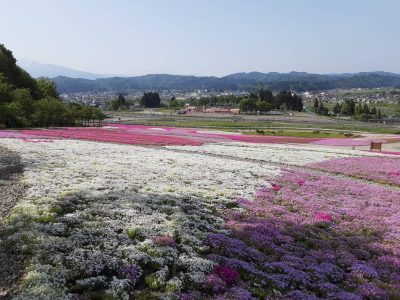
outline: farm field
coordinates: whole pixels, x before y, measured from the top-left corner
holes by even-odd
[[[396,124],[381,124],[364,122],[348,119],[340,119],[321,116],[311,113],[297,112],[293,114],[263,115],[258,116],[252,115],[242,115],[236,116],[224,114],[215,114],[195,112],[184,115],[180,115],[150,111],[136,113],[128,112],[109,112],[108,114],[113,117],[106,121],[112,123],[120,123],[135,125],[182,127],[206,128],[217,130],[254,130],[258,129],[268,131],[286,130],[291,131],[311,130],[328,131],[332,133],[358,132],[391,134],[400,134],[400,127]]]
[[[352,149],[367,145],[372,141],[382,141],[384,146],[398,144],[399,136],[387,134],[367,134],[357,138],[248,135],[215,130],[135,125],[111,124],[101,128],[57,128],[42,130],[0,131],[0,149],[11,152],[0,159],[0,177],[5,184],[15,183],[22,187],[12,209],[0,207],[8,215],[0,214],[0,248],[4,246],[11,255],[19,257],[20,277],[11,285],[0,271],[0,296],[12,292],[14,299],[307,299],[396,299],[400,297],[400,152],[388,154]],[[13,177],[2,171],[17,160],[21,166],[20,175]]]

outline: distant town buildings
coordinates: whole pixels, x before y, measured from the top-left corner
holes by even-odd
[[[385,88],[366,89],[358,88],[346,90],[342,89],[330,90],[323,91],[309,92],[309,91],[301,93],[304,100],[312,100],[317,99],[323,102],[328,103],[334,103],[338,102],[341,103],[347,100],[353,99],[356,102],[366,103],[370,104],[377,103],[391,103],[396,104],[400,103],[400,91],[394,92],[392,90]]]
[[[236,97],[243,97],[248,95],[249,93],[245,91],[223,91],[223,92],[204,89],[205,90],[186,91],[176,90],[172,90],[158,91],[160,95],[161,100],[163,101],[171,99],[171,97],[175,97],[176,100],[201,99],[201,98],[229,96],[232,95]],[[118,94],[117,92],[106,91],[108,92],[85,92],[77,93],[61,94],[61,98],[66,102],[74,102],[81,103],[89,105],[95,105],[102,109],[106,109],[107,101],[117,98]],[[144,91],[133,91],[128,93],[124,93],[125,100],[139,100],[143,95]],[[195,110],[192,107],[191,110]]]
[[[400,103],[400,91],[394,92],[386,88],[378,89],[362,89],[359,88],[346,90],[342,89],[319,91],[307,91],[300,94],[306,102],[316,99],[326,103],[341,103],[347,100],[352,99],[356,102],[372,104],[377,103]],[[177,90],[168,90],[158,91],[163,102],[174,96],[176,100],[188,100],[193,99],[197,100],[202,98],[213,97],[234,96],[240,98],[248,96],[250,92],[244,91],[216,91],[206,89],[202,90],[187,91]],[[118,92],[106,91],[108,92],[85,92],[79,93],[61,94],[61,98],[66,102],[73,102],[82,103],[98,107],[102,109],[106,109],[107,101],[117,98]],[[132,91],[128,93],[124,93],[125,98],[133,102],[132,107],[139,107],[138,101],[142,96],[145,91]],[[210,111],[211,108],[204,109],[198,107],[190,106],[185,109],[189,112],[202,111]]]

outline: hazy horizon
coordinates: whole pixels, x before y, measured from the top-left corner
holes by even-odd
[[[196,1],[192,0],[148,1],[63,0],[57,1],[43,0],[37,1],[18,0],[11,2],[3,1],[0,13],[0,42],[12,51],[17,58],[23,57],[46,64],[51,64],[96,74],[124,76],[133,76],[149,74],[169,74],[219,77],[238,72],[288,72],[295,71],[321,74],[381,71],[400,73],[400,62],[398,58],[400,29],[400,20],[396,15],[400,8],[400,1],[391,0],[375,1],[370,0],[332,1],[303,0],[263,1],[216,0]]]
[[[132,75],[128,74],[116,74],[94,73],[89,71],[74,69],[64,66],[51,64],[47,64],[43,63],[45,65],[64,68],[79,72],[92,74],[93,75],[99,75],[98,79],[99,78],[120,77],[131,77],[151,75],[165,75],[188,76],[196,76],[200,77],[205,76],[216,77],[220,78],[226,76],[238,73],[258,73],[256,72],[265,73],[290,73],[297,72],[302,73],[305,71],[298,70],[294,70],[286,72],[279,72],[271,70],[271,71],[262,72],[257,70],[247,71],[239,71],[227,74],[217,75],[202,74],[198,75],[194,74],[174,73],[154,73],[136,74]],[[366,72],[367,73],[383,72],[387,73],[400,74],[396,72],[391,72],[379,70],[369,70],[371,71],[352,72],[336,73],[330,72],[326,73],[308,72],[304,72],[309,74],[326,75],[354,74]],[[24,65],[23,63],[21,67],[25,68],[25,64],[30,61],[36,63],[42,64],[41,62],[35,61],[28,58],[16,58],[19,66],[19,61],[24,61]],[[73,77],[75,76],[57,75],[60,76]]]

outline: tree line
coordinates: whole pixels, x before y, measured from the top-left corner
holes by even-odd
[[[4,45],[0,44],[0,125],[7,127],[56,126],[71,126],[90,123],[96,120],[103,120],[106,116],[97,108],[75,103],[66,104],[62,102],[57,91],[55,83],[48,79],[43,78],[35,80],[24,70],[16,65],[16,60],[10,50],[6,49]]]
[[[262,89],[257,93],[251,93],[248,98],[242,99],[239,104],[239,107],[242,112],[252,112],[256,111],[265,112],[273,110],[280,110],[303,111],[303,101],[301,97],[289,91],[282,91],[275,95],[271,91]]]
[[[363,104],[359,102],[356,102],[352,99],[346,100],[342,103],[337,102],[332,109],[332,114],[337,115],[341,115],[350,116],[356,119],[364,121],[371,119],[381,119],[382,115],[381,110],[376,108],[375,106],[371,106],[366,103]],[[330,112],[328,108],[324,106],[323,102],[315,98],[312,109],[317,114],[329,116]]]
[[[239,108],[243,112],[257,112],[255,111],[265,112],[273,110],[285,110],[302,111],[303,107],[303,101],[301,97],[288,91],[282,91],[275,95],[269,90],[260,89],[257,93],[251,93],[245,96],[237,97],[234,95],[206,97],[198,99],[178,100],[173,97],[167,105],[171,108],[176,108],[183,107],[185,103],[189,103],[194,106],[201,107],[212,107],[235,108]]]
[[[140,106],[148,108],[167,107],[173,109],[182,108],[188,103],[193,106],[202,107],[240,108],[241,112],[257,112],[255,111],[265,112],[273,110],[282,110],[303,111],[303,101],[301,97],[289,91],[282,91],[277,94],[274,94],[269,90],[260,89],[257,93],[251,93],[245,96],[237,97],[234,95],[220,96],[204,97],[197,99],[191,98],[183,100],[178,100],[173,96],[168,100],[164,102],[161,102],[159,94],[155,92],[145,92],[140,100]],[[127,109],[133,104],[133,100],[126,100],[122,94],[119,94],[117,99],[110,100],[107,104],[107,108],[114,111]]]
[[[107,104],[107,109],[110,110],[115,111],[128,109],[133,105],[134,105],[135,100],[127,100],[122,93],[119,93],[117,99],[113,99],[108,101]],[[139,102],[142,107],[149,108],[157,108],[162,106],[161,100],[158,92],[145,92],[141,98]]]

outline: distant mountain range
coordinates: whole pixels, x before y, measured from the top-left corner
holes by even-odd
[[[41,77],[48,77],[50,78],[60,76],[64,76],[74,78],[94,79],[101,78],[110,77],[110,76],[95,74],[88,72],[76,70],[69,68],[57,65],[49,64],[45,64],[32,60],[26,58],[18,59],[17,64],[28,72],[31,76],[36,78]]]
[[[294,72],[288,73],[266,73],[252,72],[250,73],[238,73],[222,77],[203,77],[176,75],[160,74],[154,74],[132,77],[121,77],[103,78],[92,80],[59,76],[53,78],[60,93],[105,91],[126,92],[137,90],[148,91],[152,90],[156,91],[161,90],[195,90],[199,89],[218,90],[244,90],[253,91],[263,88],[274,90],[288,90],[300,92],[306,91],[327,90],[338,88],[348,89],[353,88],[367,88],[390,87],[400,88],[400,75],[396,74],[380,72],[375,72],[348,74],[314,74]]]
[[[19,60],[18,64],[25,69],[34,77],[48,77],[53,79],[57,86],[60,93],[85,92],[107,91],[126,92],[137,90],[147,91],[152,90],[194,90],[198,89],[219,90],[256,90],[262,88],[266,88],[274,90],[289,90],[301,92],[306,91],[325,90],[339,88],[367,88],[390,87],[400,88],[400,74],[385,72],[368,72],[333,74],[316,74],[301,72],[280,73],[276,72],[263,73],[259,72],[237,73],[222,77],[206,76],[173,75],[165,74],[153,74],[131,77],[111,77],[79,71],[64,67],[39,63],[27,60]]]

